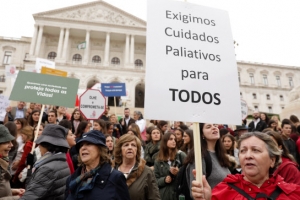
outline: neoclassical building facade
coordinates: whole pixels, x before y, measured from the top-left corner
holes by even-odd
[[[62,70],[67,71],[69,77],[80,79],[79,92],[91,87],[96,83],[106,83],[119,82],[126,83],[127,96],[123,100],[127,107],[132,107],[143,108],[145,84],[144,80],[146,64],[146,22],[122,10],[103,1],[96,1],[90,3],[39,13],[33,15],[35,22],[33,36],[32,38],[23,37],[18,39],[0,37],[0,85],[0,89],[5,95],[9,95],[11,90],[11,81],[5,76],[4,71],[6,65],[16,65],[19,70],[29,70],[35,67],[35,58],[43,58],[55,61],[56,68]],[[256,63],[242,62],[237,62],[240,85],[240,90],[241,98],[247,102],[250,111],[257,109],[264,112],[279,114],[289,102],[288,95],[293,87],[300,84],[300,72],[299,68],[295,67]],[[113,105],[112,99],[108,99],[108,104]],[[77,48],[81,44],[86,48]]]

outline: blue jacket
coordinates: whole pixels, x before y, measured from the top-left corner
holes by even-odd
[[[66,185],[65,200],[73,200],[77,199],[84,200],[93,200],[97,199],[106,200],[130,200],[128,189],[126,182],[125,176],[120,172],[112,168],[110,164],[104,163],[102,167],[98,169],[96,174],[90,184],[91,189],[85,189],[79,192],[83,193],[83,198],[78,198],[76,194],[77,189],[76,187],[76,191],[70,191],[69,186],[70,182],[80,176],[83,167],[79,167],[67,180]]]

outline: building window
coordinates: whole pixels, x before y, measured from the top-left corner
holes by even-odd
[[[142,67],[143,65],[143,64],[142,60],[138,59],[136,60],[135,61],[135,66],[138,67]]]
[[[284,108],[285,107],[281,107],[283,111]]]
[[[254,110],[257,111],[258,111],[258,106],[254,106]]]
[[[251,84],[255,84],[254,75],[255,74],[251,73],[249,74],[250,78],[250,82]]]
[[[266,96],[267,101],[268,100],[270,100],[270,95],[268,93]]]
[[[240,84],[241,82],[240,71],[239,73],[238,71],[238,80]]]
[[[0,82],[5,82],[5,75],[1,75],[0,78]]]
[[[276,80],[278,88],[279,87],[281,87],[281,83],[280,76],[276,76]]]
[[[263,83],[266,87],[268,85],[268,81],[267,76],[266,74],[263,74]]]
[[[12,52],[10,51],[5,51],[4,55],[3,64],[10,64],[11,62]]]
[[[242,99],[243,95],[242,97],[242,92],[240,92],[240,96]]]
[[[120,65],[120,59],[116,57],[114,57],[113,59],[112,57],[111,64],[114,65]]]
[[[253,99],[257,99],[257,97],[256,93],[254,93],[252,94],[253,98]]]
[[[51,60],[55,60],[55,59],[57,55],[57,53],[55,52],[50,52],[48,55],[48,59]]]
[[[292,87],[294,86],[293,82],[293,78],[292,77],[288,77],[289,81],[289,86]]]
[[[79,62],[82,60],[82,56],[79,54],[75,54],[72,59],[72,61]]]
[[[284,101],[283,95],[280,95],[280,101]]]
[[[268,106],[269,112],[269,113],[273,113],[272,107],[270,106]]]
[[[101,63],[101,59],[100,56],[96,55],[97,56],[93,56],[92,61],[94,63]]]

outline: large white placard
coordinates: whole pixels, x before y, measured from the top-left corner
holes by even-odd
[[[147,55],[145,103],[145,118],[150,119],[216,123],[221,124],[241,124],[241,107],[237,68],[235,57],[234,48],[228,13],[225,11],[183,2],[160,0],[148,0],[147,39]]]

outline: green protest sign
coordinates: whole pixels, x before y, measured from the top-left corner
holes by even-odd
[[[18,75],[13,88],[11,94],[9,98],[10,100],[30,102],[68,107],[74,107],[77,93],[78,90],[79,80],[77,79],[43,74],[21,71],[18,74]]]

